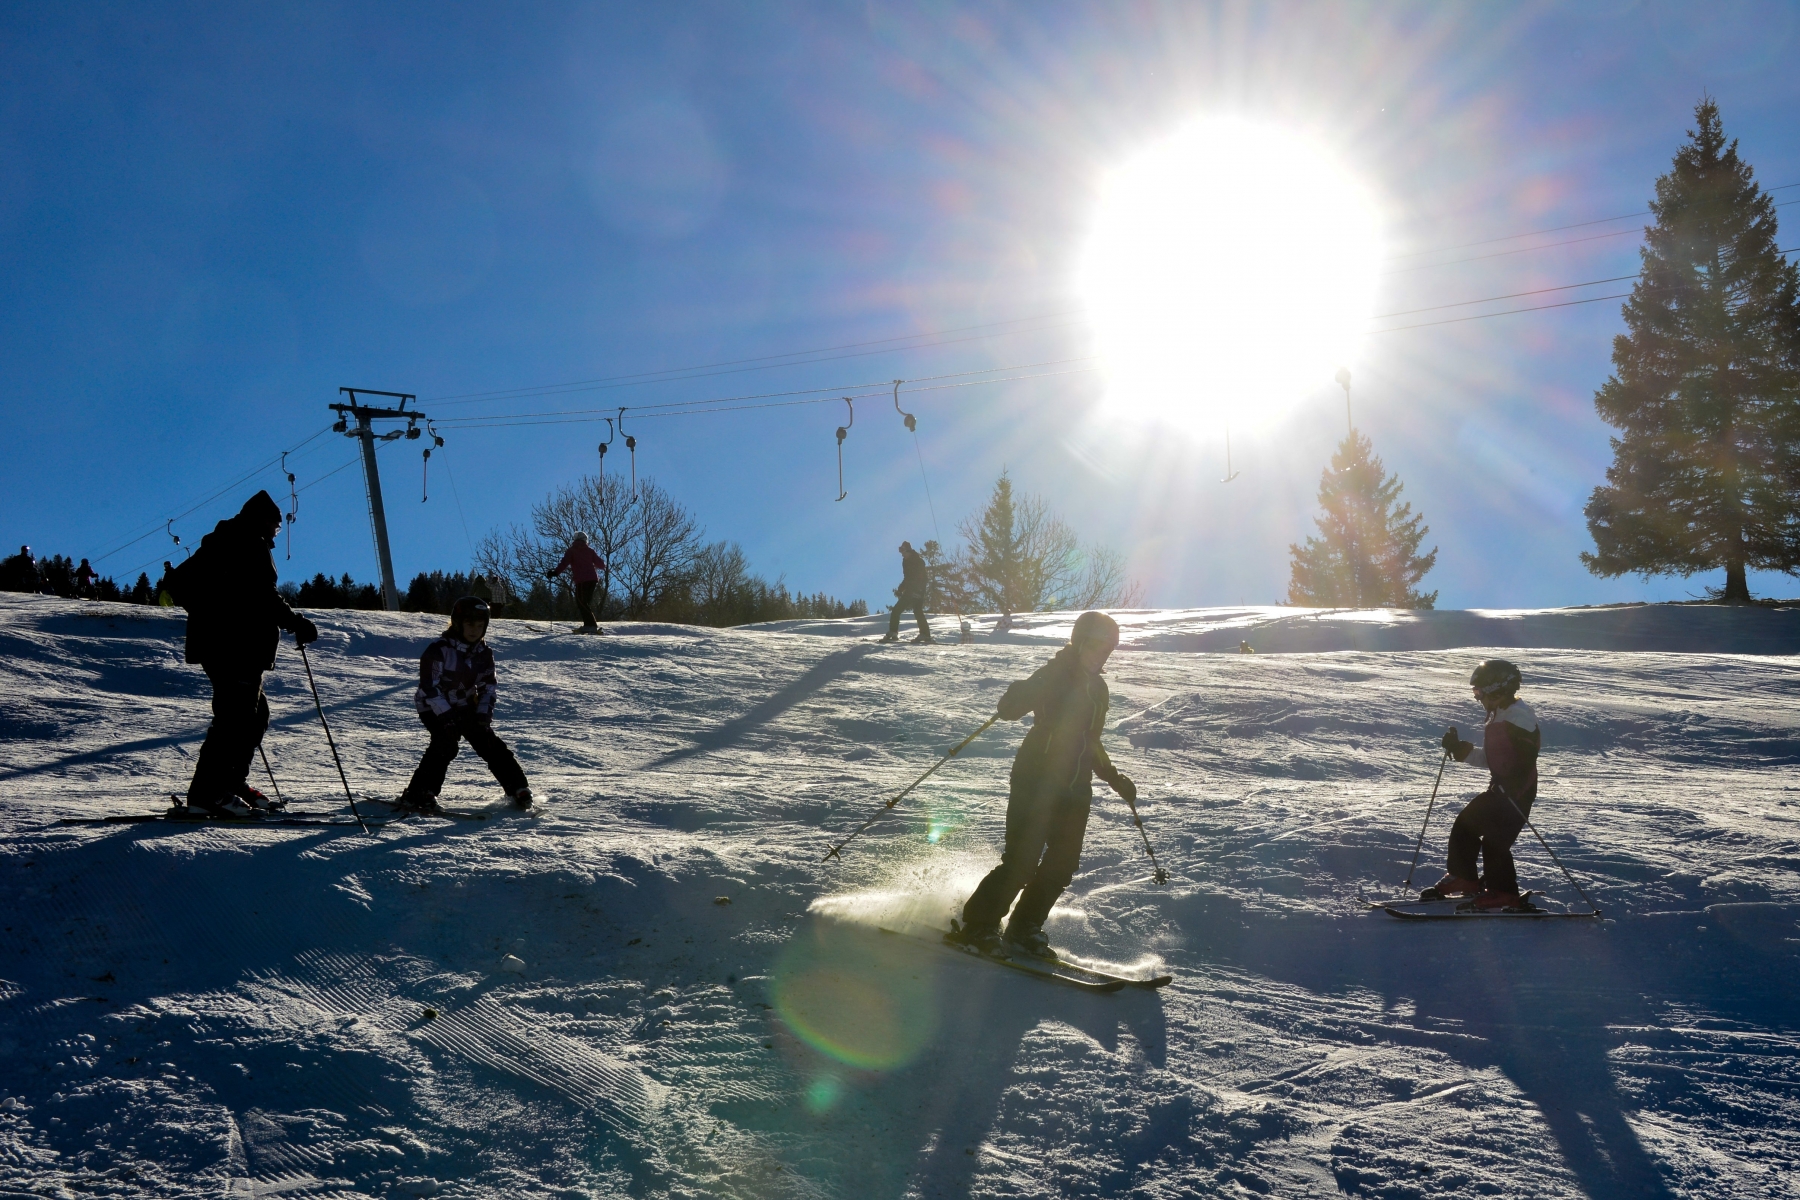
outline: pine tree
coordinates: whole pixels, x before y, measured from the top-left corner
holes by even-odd
[[[1316,521],[1321,536],[1308,538],[1304,547],[1290,544],[1292,559],[1288,603],[1316,607],[1387,607],[1431,609],[1438,592],[1422,593],[1415,588],[1436,562],[1436,547],[1421,557],[1416,551],[1429,529],[1407,503],[1395,504],[1405,485],[1396,477],[1388,476],[1368,439],[1352,430],[1334,454],[1330,467],[1322,473],[1318,496],[1321,512]]]
[[[956,562],[935,575],[955,611],[1023,613],[1052,608],[1130,607],[1138,602],[1139,586],[1126,578],[1124,556],[1098,544],[1084,548],[1071,527],[1052,511],[1039,495],[1015,495],[1008,472],[1003,471],[984,510],[958,525],[966,543]]]
[[[1614,375],[1595,394],[1596,410],[1622,434],[1611,441],[1615,459],[1584,510],[1597,552],[1580,556],[1590,571],[1600,576],[1680,574],[1724,568],[1723,600],[1749,600],[1746,568],[1793,571],[1800,566],[1800,319],[1796,268],[1777,252],[1775,206],[1723,133],[1716,103],[1704,97],[1695,110],[1697,127],[1674,157],[1673,170],[1659,178],[1641,256],[1642,272],[1622,313],[1630,332],[1613,340]]]

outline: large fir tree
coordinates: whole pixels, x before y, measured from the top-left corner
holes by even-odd
[[[1800,564],[1800,431],[1800,321],[1796,268],[1778,253],[1774,205],[1723,132],[1716,104],[1708,97],[1695,107],[1696,127],[1656,185],[1655,224],[1645,229],[1641,275],[1622,311],[1629,331],[1613,340],[1614,374],[1595,395],[1596,410],[1617,429],[1606,485],[1595,489],[1585,511],[1596,550],[1580,557],[1599,576],[1680,574],[1724,568],[1726,600],[1748,600],[1746,568],[1794,571]]]
[[[1316,520],[1320,536],[1308,538],[1304,546],[1290,544],[1292,559],[1288,603],[1316,607],[1391,607],[1428,609],[1434,606],[1438,592],[1421,593],[1416,586],[1435,564],[1436,548],[1421,556],[1417,549],[1429,529],[1406,501],[1395,505],[1404,486],[1398,478],[1387,475],[1369,440],[1352,429],[1333,456],[1331,466],[1322,473],[1318,497],[1321,511]]]

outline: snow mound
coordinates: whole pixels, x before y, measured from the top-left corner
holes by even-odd
[[[32,1194],[429,1196],[1486,1195],[1592,1197],[1794,1195],[1799,1174],[1800,948],[1800,681],[1792,611],[1691,606],[1506,613],[1304,613],[1282,608],[1125,613],[1108,738],[1172,881],[1159,888],[1123,805],[1097,796],[1081,871],[1048,924],[1054,943],[1084,960],[1175,974],[1167,990],[1090,996],[881,933],[938,930],[998,854],[1015,725],[990,730],[830,863],[824,851],[982,721],[1005,685],[1045,660],[1074,614],[1031,614],[997,639],[981,617],[971,646],[875,646],[883,618],[719,631],[623,624],[598,639],[527,621],[494,626],[502,689],[497,725],[530,772],[540,807],[513,811],[472,755],[455,763],[445,801],[485,820],[396,819],[374,800],[398,793],[426,740],[409,704],[418,653],[442,618],[329,611],[311,661],[348,775],[373,829],[57,824],[160,809],[185,782],[207,720],[204,677],[181,661],[179,612],[0,595],[0,914],[0,1192]],[[1395,895],[1411,864],[1446,725],[1478,722],[1465,687],[1471,663],[1494,652],[1519,660],[1546,736],[1537,825],[1605,921],[1401,923],[1358,906],[1356,894]],[[268,677],[271,766],[295,810],[350,816],[291,645]],[[1483,780],[1454,764],[1442,778],[1414,882],[1436,878],[1450,819]],[[1553,911],[1585,904],[1528,832],[1516,847],[1524,879]]]

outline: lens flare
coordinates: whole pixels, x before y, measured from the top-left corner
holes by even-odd
[[[794,1033],[811,1048],[842,1064],[865,1070],[890,1070],[911,1061],[929,1041],[938,1024],[932,974],[899,944],[883,944],[884,935],[874,929],[861,929],[823,920],[796,934],[777,966],[772,989],[775,1010]]]
[[[1108,409],[1117,414],[1196,431],[1259,426],[1307,395],[1330,388],[1336,369],[1353,361],[1371,314],[1381,249],[1377,211],[1369,194],[1328,150],[1295,131],[1233,119],[1198,119],[1122,164],[1105,179],[1076,279],[1106,372]]]

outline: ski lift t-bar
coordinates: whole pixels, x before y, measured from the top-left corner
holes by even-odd
[[[414,394],[360,388],[340,387],[340,393],[349,397],[349,403],[334,403],[327,406],[339,415],[332,429],[360,441],[371,521],[381,574],[384,605],[390,612],[399,610],[399,597],[395,582],[375,453],[375,443],[401,437],[416,439],[421,435],[416,422],[426,419],[422,412],[405,408],[408,402],[417,402]],[[378,420],[406,420],[408,428],[378,435],[374,432],[372,422]],[[396,408],[377,407],[359,403],[358,396],[383,397],[400,401]],[[351,417],[357,422],[353,430],[349,425]]]

